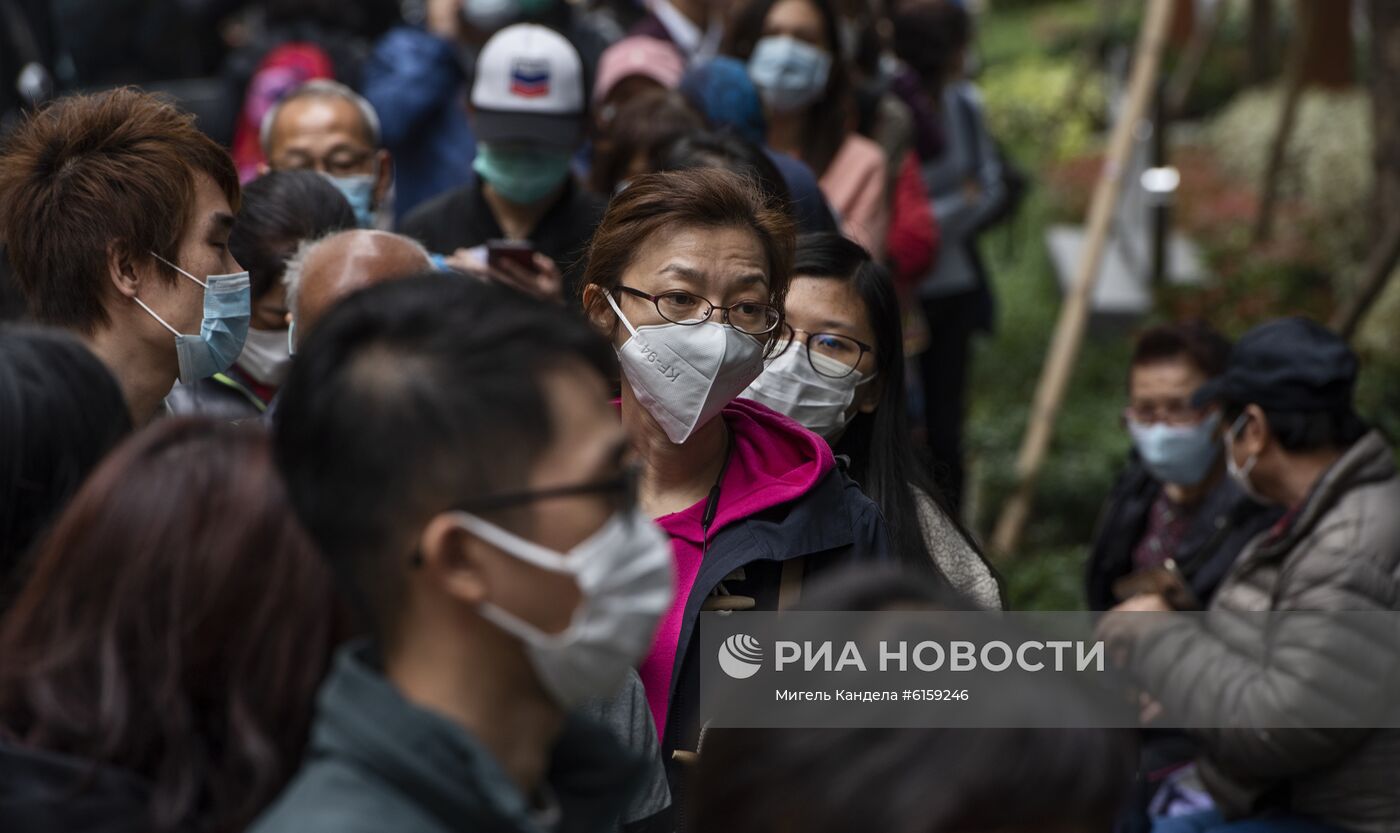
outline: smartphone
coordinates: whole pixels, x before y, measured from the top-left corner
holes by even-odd
[[[499,239],[488,241],[486,245],[487,251],[487,266],[499,269],[504,262],[510,262],[521,268],[531,272],[537,271],[533,259],[536,250],[533,244],[527,240],[510,240]]]

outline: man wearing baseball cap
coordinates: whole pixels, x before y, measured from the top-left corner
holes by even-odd
[[[1202,618],[1105,615],[1099,634],[1129,658],[1128,669],[1144,691],[1181,726],[1221,726],[1220,715],[1230,715],[1231,730],[1192,730],[1201,753],[1198,768],[1218,807],[1209,814],[1161,821],[1153,832],[1212,830],[1231,821],[1268,815],[1272,831],[1380,831],[1400,829],[1400,798],[1392,776],[1400,767],[1400,729],[1330,731],[1300,727],[1299,715],[1337,714],[1350,725],[1387,725],[1369,721],[1377,708],[1388,708],[1389,653],[1357,626],[1355,617],[1261,617],[1246,612],[1303,611],[1388,611],[1400,608],[1400,488],[1391,447],[1379,432],[1368,430],[1352,408],[1358,361],[1343,340],[1313,321],[1295,317],[1260,326],[1239,340],[1225,373],[1205,384],[1196,394],[1197,405],[1219,404],[1226,426],[1224,453],[1230,476],[1259,502],[1286,507],[1282,520],[1248,544]],[[1119,605],[1114,611],[1166,611],[1162,596],[1144,594]]]
[[[584,74],[579,54],[563,36],[538,24],[517,24],[501,30],[485,44],[478,59],[470,99],[470,119],[478,143],[472,182],[424,204],[407,217],[401,230],[420,241],[431,251],[456,253],[451,265],[542,297],[560,299],[570,293],[575,285],[583,252],[605,208],[605,202],[576,185],[571,172],[571,158],[582,141],[586,110]],[[488,250],[477,248],[498,240],[516,241],[516,257],[498,258]]]

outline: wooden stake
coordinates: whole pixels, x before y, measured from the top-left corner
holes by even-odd
[[[1026,432],[1018,458],[1018,486],[999,519],[992,540],[993,551],[1002,557],[1014,554],[1027,520],[1036,482],[1086,329],[1093,292],[1098,279],[1112,219],[1122,192],[1122,177],[1129,161],[1136,129],[1157,87],[1174,0],[1151,0],[1139,37],[1126,102],[1110,141],[1108,152],[1091,204],[1086,242],[1080,258],[1073,287],[1061,309],[1045,367],[1038,384]]]

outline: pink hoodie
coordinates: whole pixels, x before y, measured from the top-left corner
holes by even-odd
[[[738,398],[721,412],[733,436],[732,457],[722,483],[718,510],[709,532],[711,542],[721,529],[762,511],[792,501],[809,491],[835,466],[833,452],[825,441],[786,417],[758,403]],[[639,669],[659,735],[664,737],[672,676],[685,609],[702,561],[702,520],[705,504],[703,500],[682,511],[656,519],[671,537],[675,561],[676,585],[673,603],[659,624],[653,646]]]

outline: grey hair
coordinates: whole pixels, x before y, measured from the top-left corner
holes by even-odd
[[[283,279],[285,287],[285,303],[294,320],[299,316],[297,306],[299,295],[299,288],[304,272],[305,266],[317,249],[342,235],[366,232],[385,235],[398,239],[416,250],[423,259],[425,269],[432,268],[432,257],[428,250],[418,241],[408,236],[388,232],[358,229],[348,229],[330,232],[318,238],[303,240],[286,263]]]
[[[304,99],[337,99],[349,102],[359,110],[371,142],[375,149],[379,149],[382,142],[381,122],[373,105],[364,97],[345,84],[329,79],[313,79],[289,91],[282,97],[265,113],[260,126],[260,145],[265,158],[270,158],[273,127],[284,106],[294,101]]]

